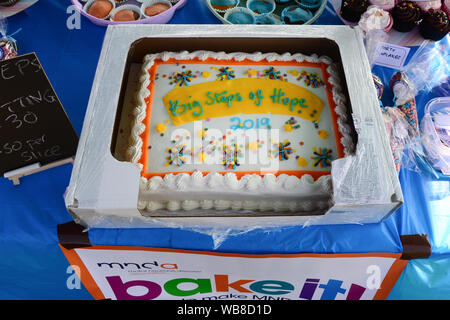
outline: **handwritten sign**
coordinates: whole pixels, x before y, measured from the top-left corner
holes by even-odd
[[[388,43],[380,43],[377,48],[377,57],[374,64],[390,68],[397,69],[401,68],[404,64],[410,50],[410,48],[406,47],[399,46]]]
[[[74,156],[76,152],[78,137],[43,69],[35,54],[31,53],[11,59],[0,62],[0,174],[3,175],[7,172],[34,164],[44,165]]]

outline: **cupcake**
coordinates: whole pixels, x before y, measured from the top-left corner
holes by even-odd
[[[242,7],[235,7],[237,8],[233,8],[229,9],[225,12],[224,19],[228,21],[233,24],[255,24],[255,14],[250,9]]]
[[[313,16],[311,12],[308,10],[303,9],[296,5],[292,5],[283,9],[281,16],[282,20],[285,24],[303,24],[310,20]]]
[[[436,10],[441,9],[442,5],[441,0],[434,0],[432,1],[414,1],[415,4],[421,8],[421,10],[425,12],[429,10],[430,9],[434,9]]]
[[[423,38],[432,40],[436,41],[441,39],[446,36],[446,35],[450,30],[450,26],[449,17],[445,11],[439,10],[430,9],[423,14],[423,19],[419,26],[419,31]]]
[[[112,11],[110,15],[110,19],[113,21],[120,22],[127,22],[139,20],[141,16],[140,7],[138,7],[134,5],[123,5],[119,7],[118,7]]]
[[[85,5],[85,9],[84,10],[90,15],[99,19],[106,19],[114,8],[115,4],[111,1],[105,0],[96,0],[89,2]]]
[[[373,30],[384,30],[386,33],[390,30],[393,24],[393,19],[389,12],[382,9],[374,5],[368,7],[366,12],[362,15],[360,20],[358,24],[360,28],[366,32]]]
[[[248,0],[247,3],[247,8],[251,10],[256,14],[260,14],[271,13],[275,10],[276,5],[274,0]]]
[[[297,3],[302,9],[306,9],[312,12],[318,9],[321,5],[323,1],[324,0],[296,0]]]
[[[393,28],[400,32],[409,32],[417,26],[420,21],[422,17],[421,10],[417,5],[410,1],[402,1],[396,5],[392,11],[392,16],[394,20]]]
[[[362,14],[366,11],[369,5],[369,4],[368,0],[342,0],[342,2],[340,10],[340,15],[343,19],[353,23],[359,22],[360,19]]]
[[[224,12],[228,9],[236,7],[239,3],[239,0],[210,0],[210,3],[213,9],[214,8],[216,11],[220,12]]]
[[[449,15],[450,17],[450,0],[444,0],[442,4],[442,10],[448,14],[446,15]]]
[[[396,3],[396,1],[394,0],[369,0],[370,4],[373,5],[374,5],[386,11],[391,11],[394,7]]]
[[[294,3],[294,0],[275,0],[276,4],[282,5],[286,5],[292,3]]]
[[[152,1],[145,2],[141,7],[141,14],[146,17],[152,17],[162,13],[166,11],[172,7],[172,3],[167,0],[150,0]]]
[[[274,13],[270,13],[268,14],[261,14],[256,17],[256,24],[264,24],[271,25],[282,24],[281,18],[276,15],[272,14]]]

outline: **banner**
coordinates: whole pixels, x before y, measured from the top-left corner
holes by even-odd
[[[386,298],[406,265],[407,261],[399,259],[402,254],[390,253],[339,254],[275,254],[257,255],[194,251],[140,247],[93,246],[71,249],[60,247],[82,282],[95,299],[134,300],[249,300],[258,301],[281,300],[378,300]]]

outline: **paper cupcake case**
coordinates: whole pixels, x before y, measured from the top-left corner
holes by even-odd
[[[71,0],[72,3],[79,12],[93,23],[100,26],[105,26],[119,24],[165,24],[169,22],[172,18],[176,10],[181,9],[185,5],[188,0],[170,1],[172,3],[172,7],[166,11],[162,12],[162,13],[152,17],[145,17],[141,15],[141,19],[133,21],[119,22],[108,19],[100,19],[92,16],[83,10],[83,8],[87,1],[79,0]],[[140,9],[144,1],[131,0],[127,0],[120,3],[116,2],[115,9],[128,5],[135,5]]]
[[[321,0],[319,5],[317,9],[313,10],[312,14],[312,18],[308,21],[304,23],[306,25],[314,23],[319,17],[323,12],[327,4],[327,0]],[[233,24],[224,18],[225,11],[217,10],[213,8],[209,0],[205,0],[207,5],[209,9],[222,23],[227,24]],[[275,1],[276,6],[274,11],[271,13],[280,18],[283,10],[287,7],[294,5],[299,5],[293,0],[284,4],[280,4]],[[253,0],[240,0],[236,8],[248,8],[247,3],[249,1],[255,1]],[[255,12],[255,17],[258,16]]]

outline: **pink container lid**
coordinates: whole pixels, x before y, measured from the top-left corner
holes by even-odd
[[[180,0],[169,9],[153,17],[149,18],[145,18],[134,21],[118,22],[107,19],[100,19],[90,15],[83,11],[84,2],[77,0],[71,0],[76,9],[80,11],[81,14],[89,19],[93,23],[102,26],[114,25],[119,24],[165,24],[171,20],[176,10],[180,9],[186,4],[188,0]],[[116,7],[126,4],[132,4],[136,5],[140,7],[142,3],[134,0],[130,0],[121,4],[117,4]]]

